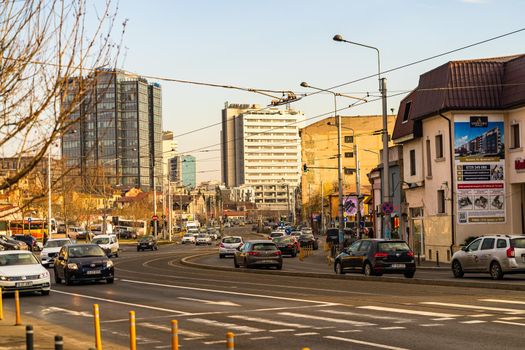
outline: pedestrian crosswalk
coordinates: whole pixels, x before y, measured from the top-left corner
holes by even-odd
[[[225,343],[223,335],[228,331],[233,331],[241,343],[258,342],[281,342],[283,338],[287,341],[291,339],[319,339],[350,344],[354,347],[392,349],[407,349],[399,344],[380,343],[370,342],[368,337],[370,333],[384,332],[386,340],[395,339],[390,336],[401,331],[401,334],[418,334],[442,328],[452,327],[456,330],[459,326],[471,330],[475,327],[513,327],[517,330],[525,326],[525,300],[509,299],[485,299],[472,299],[468,304],[453,300],[423,300],[414,302],[409,305],[403,304],[336,305],[323,308],[316,307],[285,310],[281,308],[275,310],[257,311],[246,309],[229,313],[211,314],[201,317],[188,316],[179,318],[179,334],[183,343],[194,344],[198,343],[211,349]],[[138,327],[169,333],[169,327],[157,325],[153,320],[138,323]]]

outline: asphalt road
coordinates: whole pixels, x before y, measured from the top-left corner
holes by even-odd
[[[51,295],[47,297],[28,295],[21,298],[22,312],[89,334],[93,332],[92,317],[92,303],[99,303],[101,312],[103,338],[126,346],[128,342],[128,310],[135,310],[137,319],[138,349],[170,349],[170,320],[178,319],[182,349],[225,349],[225,333],[230,330],[236,334],[235,349],[242,349],[357,349],[523,349],[522,332],[525,326],[525,296],[522,292],[454,287],[447,287],[318,278],[310,278],[205,270],[180,265],[180,257],[211,250],[204,247],[171,245],[162,247],[157,252],[138,252],[132,247],[125,247],[120,257],[115,259],[117,279],[114,284],[53,285]],[[5,307],[12,308],[12,300],[4,300]]]

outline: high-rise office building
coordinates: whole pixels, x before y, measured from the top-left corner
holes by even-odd
[[[163,170],[162,165],[162,109],[161,88],[159,84],[151,84],[140,76],[119,70],[98,69],[89,76],[74,79],[63,101],[62,110],[66,109],[75,103],[74,112],[70,116],[74,123],[68,132],[62,135],[62,155],[70,176],[81,179],[84,186],[91,184],[98,186],[102,183],[106,185],[129,187],[139,187],[146,191],[154,187],[160,189]],[[89,89],[80,102],[75,102],[76,89],[81,85],[90,85]],[[89,84],[75,84],[74,81],[89,81]]]
[[[191,189],[196,187],[196,157],[189,155],[180,155],[175,157],[170,160],[171,173],[172,181],[177,182],[181,186]]]
[[[291,109],[266,108],[262,109],[255,105],[226,104],[222,112],[221,152],[222,178],[227,187],[237,187],[243,185],[252,186],[255,190],[255,201],[259,209],[267,209],[284,210],[288,208],[291,212],[294,207],[294,193],[300,182],[300,169],[301,149],[299,133],[299,124],[302,119],[302,113]]]
[[[172,173],[170,165],[172,160],[177,154],[177,142],[173,138],[173,131],[163,131],[162,136],[162,156],[163,160],[162,163],[163,169],[164,181],[175,181],[175,174]]]

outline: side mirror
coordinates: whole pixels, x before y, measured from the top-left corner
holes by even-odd
[[[469,251],[468,250],[467,246],[463,246],[462,248],[461,246],[461,250],[465,252]]]
[[[58,260],[63,261],[64,260],[64,256],[58,256]]]

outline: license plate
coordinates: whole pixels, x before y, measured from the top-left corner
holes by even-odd
[[[88,275],[94,275],[99,274],[102,272],[99,270],[90,270],[85,273]]]
[[[405,268],[405,264],[392,264],[391,267],[394,268]]]
[[[26,281],[24,282],[16,282],[16,287],[24,287],[31,286],[33,285],[32,281]]]

